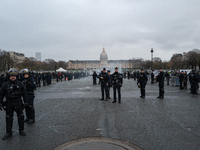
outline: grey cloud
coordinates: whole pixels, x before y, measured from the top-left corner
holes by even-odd
[[[99,1],[88,0],[84,1],[68,1],[60,0],[56,1],[52,0],[36,1],[22,1],[11,0],[0,2],[0,31],[1,35],[0,40],[0,49],[13,50],[25,53],[26,56],[34,56],[35,51],[41,51],[43,59],[48,58],[52,58],[56,60],[87,59],[98,59],[104,45],[108,54],[109,59],[130,59],[133,57],[142,57],[149,60],[150,54],[150,49],[155,47],[155,54],[165,60],[170,59],[173,53],[186,51],[200,47],[198,43],[200,39],[199,30],[200,11],[198,7],[200,5],[200,1],[196,0],[187,1],[179,0],[158,1],[154,0],[150,1],[146,0],[138,1],[134,0],[114,1],[107,1],[103,0]]]

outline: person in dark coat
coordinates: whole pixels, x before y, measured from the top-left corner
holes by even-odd
[[[140,72],[139,78],[137,84],[141,91],[141,97],[140,95],[141,98],[145,98],[145,87],[147,83],[148,79],[146,74],[145,74],[143,69],[141,69],[141,74]]]
[[[104,91],[106,95],[106,99],[105,100],[107,101],[109,97],[108,94],[108,89],[107,91],[108,85],[108,83],[110,79],[109,75],[106,73],[106,69],[104,68],[103,67],[103,71],[96,77],[99,78],[101,82],[101,86],[102,98],[99,100],[104,100]]]
[[[92,76],[93,76],[93,85],[97,84],[96,81],[97,75],[95,70]]]
[[[159,68],[160,73],[159,74],[157,77],[157,82],[159,82],[158,87],[159,85],[159,96],[156,98],[164,99],[164,81],[165,75],[163,71],[162,72],[162,68]]]

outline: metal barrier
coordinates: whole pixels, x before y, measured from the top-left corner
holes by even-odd
[[[175,76],[171,76],[171,85],[174,86],[180,86],[179,77]]]

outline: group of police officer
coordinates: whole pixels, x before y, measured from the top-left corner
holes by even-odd
[[[118,91],[118,103],[121,103],[121,89],[123,82],[123,76],[122,74],[118,72],[118,68],[116,66],[115,71],[113,74],[110,74],[110,70],[107,70],[107,72],[106,72],[106,68],[103,68],[103,69],[99,75],[98,76],[94,70],[93,77],[93,84],[96,84],[96,78],[99,78],[101,86],[101,91],[102,97],[99,99],[103,101],[103,100],[108,101],[106,100],[110,99],[110,87],[113,87],[113,98],[114,98],[112,103],[116,103],[117,102],[117,98],[116,94]]]
[[[106,68],[103,68],[103,69],[99,75],[96,74],[96,71],[94,71],[93,76],[93,84],[96,84],[96,78],[99,78],[100,80],[101,86],[101,90],[102,96],[100,100],[105,100],[106,102],[109,98],[110,100],[110,87],[113,87],[113,102],[111,103],[116,103],[116,94],[118,91],[118,102],[121,103],[121,89],[123,82],[123,74],[122,74],[118,72],[118,68],[116,66],[115,71],[112,75],[109,70],[106,72]],[[140,98],[145,98],[145,89],[148,79],[148,78],[146,74],[142,68],[141,71],[138,75],[137,78],[137,84],[140,89],[141,94]],[[159,68],[159,73],[157,77],[158,87],[159,85],[159,96],[156,98],[163,99],[164,99],[164,84],[165,74],[162,70],[162,68]]]
[[[11,137],[12,137],[13,116],[14,112],[16,112],[17,113],[19,129],[19,134],[22,136],[26,136],[26,134],[24,130],[24,122],[26,122],[29,124],[33,124],[35,121],[34,96],[34,91],[36,88],[36,84],[35,80],[31,75],[30,77],[30,72],[26,69],[22,70],[23,78],[20,82],[19,80],[18,71],[13,68],[8,71],[8,76],[7,81],[5,81],[1,88],[0,93],[0,110],[4,109],[6,112],[6,133],[2,139],[5,140]],[[24,115],[23,111],[25,107],[26,118],[24,121]],[[6,97],[6,101],[4,101],[4,97]],[[23,101],[22,99],[23,96]]]

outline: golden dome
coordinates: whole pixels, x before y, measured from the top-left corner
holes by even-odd
[[[108,60],[108,57],[106,51],[105,53],[105,48],[103,48],[103,51],[100,55],[100,60]]]

